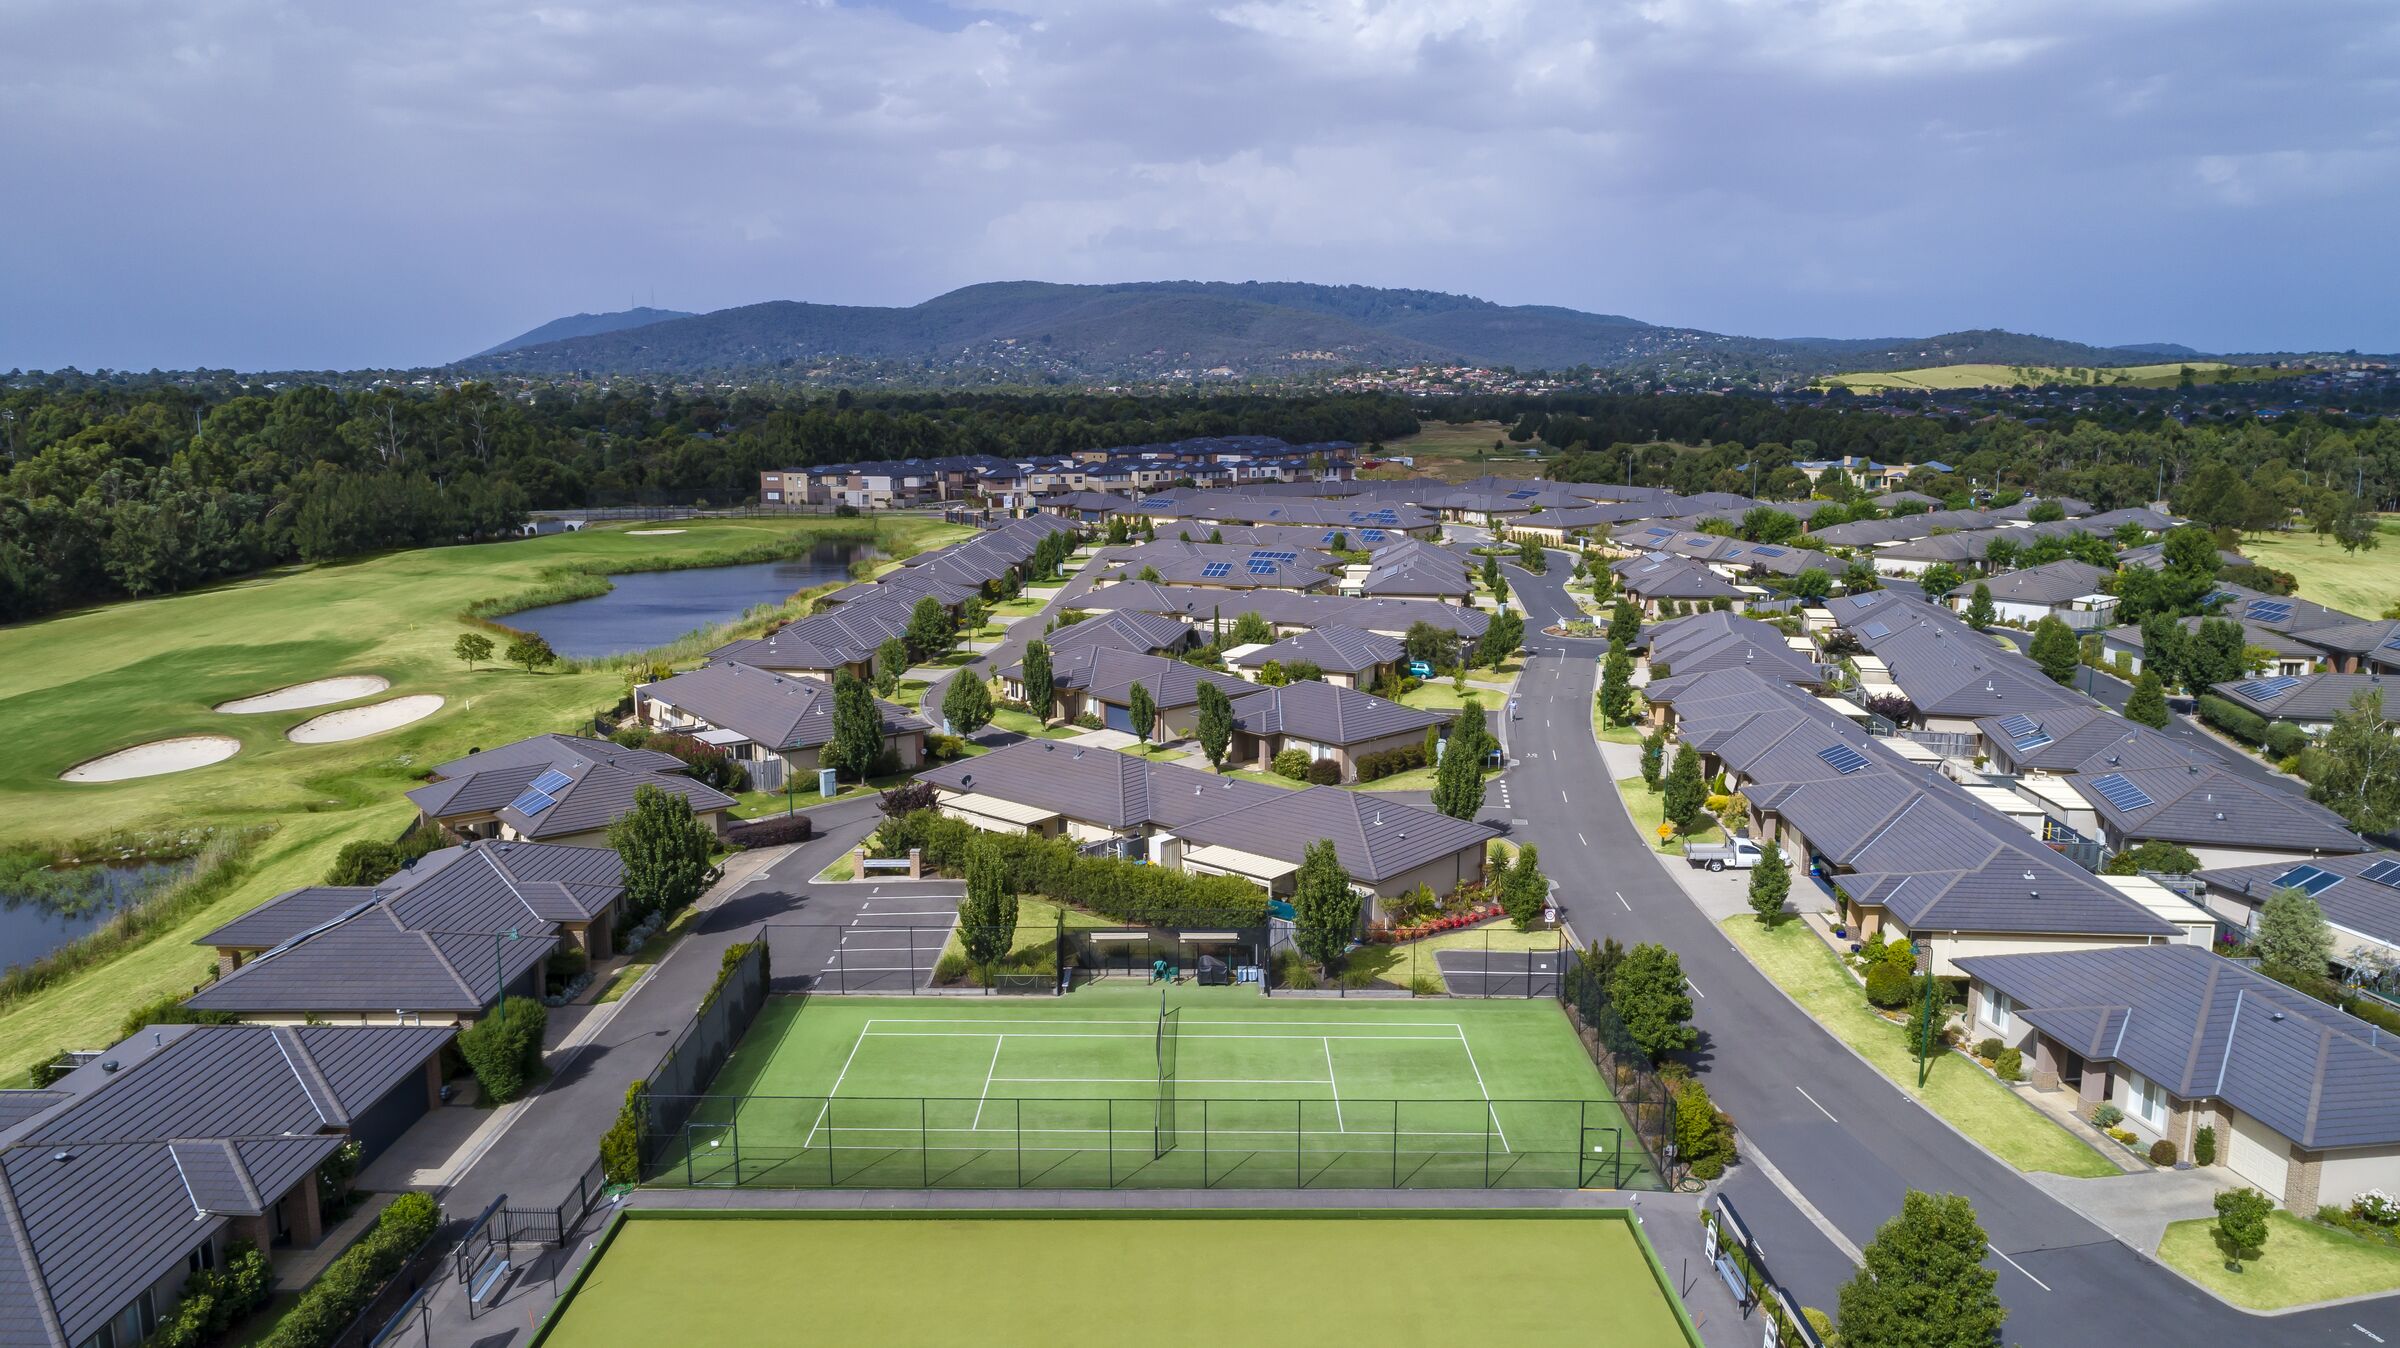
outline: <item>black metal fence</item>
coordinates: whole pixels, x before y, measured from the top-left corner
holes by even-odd
[[[1801,1306],[1769,1271],[1762,1251],[1730,1200],[1720,1192],[1701,1208],[1704,1236],[1704,1253],[1746,1317],[1756,1311],[1769,1326],[1764,1342],[1776,1345],[1795,1345],[1799,1348],[1824,1348],[1823,1341],[1806,1319]]]
[[[603,1197],[608,1187],[603,1164],[596,1156],[593,1163],[555,1205],[548,1207],[503,1207],[494,1219],[499,1239],[506,1243],[533,1242],[557,1246],[563,1245],[583,1218]]]
[[[651,1116],[669,1130],[681,1124],[661,1112],[662,1106],[671,1112],[675,1101],[691,1099],[713,1079],[750,1027],[767,998],[770,978],[769,946],[765,940],[754,940],[724,971],[715,989],[645,1081],[644,1092],[651,1100]]]
[[[1614,1008],[1605,973],[1593,950],[1564,955],[1565,968],[1559,983],[1559,999],[1585,1047],[1624,1114],[1633,1142],[1645,1151],[1655,1173],[1665,1176],[1670,1187],[1682,1178],[1675,1152],[1675,1100]]]

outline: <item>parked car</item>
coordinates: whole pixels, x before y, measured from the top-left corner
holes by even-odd
[[[1738,836],[1723,844],[1687,844],[1684,856],[1690,865],[1716,872],[1732,869],[1749,869],[1755,867],[1764,854],[1763,848],[1749,837]],[[1791,860],[1788,851],[1778,846],[1776,850],[1788,866]]]

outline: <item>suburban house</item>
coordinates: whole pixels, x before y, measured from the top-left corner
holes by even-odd
[[[2400,619],[2385,618],[2315,626],[2293,634],[2295,638],[2323,652],[2332,670],[2343,673],[2400,673]]]
[[[1324,551],[1256,548],[1240,545],[1162,541],[1105,550],[1106,571],[1095,578],[1106,584],[1140,578],[1144,572],[1155,573],[1158,583],[1216,590],[1280,589],[1302,591],[1331,590],[1337,579],[1338,560]]]
[[[432,769],[433,782],[405,793],[424,819],[463,839],[495,838],[605,847],[608,824],[632,810],[638,788],[648,785],[685,798],[700,821],[715,831],[735,799],[689,776],[684,761],[659,751],[627,749],[608,740],[555,734],[536,736],[448,762]]]
[[[1287,685],[1261,688],[1233,700],[1234,728],[1230,759],[1267,770],[1276,756],[1290,748],[1305,752],[1312,763],[1329,760],[1338,766],[1343,781],[1357,781],[1359,760],[1367,755],[1422,745],[1427,728],[1448,725],[1450,713],[1414,709],[1358,690],[1318,680],[1305,680]]]
[[[2364,692],[2383,693],[2383,715],[2387,724],[2400,721],[2400,683],[2387,687],[2376,674],[2327,674],[2253,678],[2215,685],[2211,692],[2270,721],[2296,725],[2313,734],[2320,734]]]
[[[2400,1190],[2400,1113],[2390,1106],[2400,1088],[2400,1050],[2389,1034],[2204,949],[2181,945],[1977,956],[1960,962],[1969,982],[1968,1036],[1995,1037],[2023,1050],[2034,1089],[2075,1092],[2079,1113],[2112,1103],[2144,1143],[2163,1139],[2188,1160],[2199,1127],[2213,1128],[2219,1165],[2295,1212],[2314,1214],[2320,1205],[2345,1206],[2363,1190]]]
[[[2339,816],[2299,794],[2272,788],[2245,776],[2194,759],[2181,766],[2073,774],[2062,779],[2086,804],[2098,830],[2075,823],[2078,832],[2099,837],[2111,852],[2124,851],[2149,841],[2173,842],[2188,848],[2204,867],[2224,867],[2363,852],[2370,848]]]
[[[1953,612],[1966,613],[1978,584],[1988,588],[1997,622],[2030,626],[2047,617],[2056,617],[2076,630],[2104,627],[2113,619],[2118,603],[2117,597],[2102,590],[2112,573],[2078,560],[2064,559],[1963,583],[1944,596]]]
[[[754,782],[764,790],[780,789],[786,774],[818,771],[820,749],[833,738],[834,687],[821,679],[789,677],[737,663],[713,663],[667,679],[635,686],[634,717],[657,730],[681,732],[721,749],[750,770]],[[931,723],[903,707],[876,699],[885,750],[903,769],[921,764]]]
[[[1805,637],[1787,637],[1771,624],[1729,613],[1711,612],[1659,623],[1643,631],[1652,678],[1689,675],[1721,669],[1748,668],[1767,678],[1812,688],[1822,686],[1828,678],[1827,669],[1816,661],[1814,648]]]
[[[1547,547],[1579,548],[1595,533],[1632,521],[1652,518],[1656,512],[1648,506],[1635,504],[1595,504],[1580,502],[1573,506],[1545,510],[1537,514],[1521,516],[1508,521],[1504,532],[1512,540],[1531,538]]]
[[[860,598],[794,622],[764,636],[732,642],[708,652],[706,663],[738,663],[780,674],[831,681],[839,673],[872,678],[874,658],[883,641],[905,636],[914,602],[889,595]]]
[[[2038,714],[2052,709],[2086,704],[2089,700],[2051,681],[2029,658],[1971,628],[1944,608],[1886,590],[1829,599],[1825,607],[1843,635],[1843,641],[1828,641],[1828,654],[1863,647],[1866,655],[1850,655],[1863,693],[1872,696],[1898,695],[1909,700],[1919,729],[1967,736],[1977,733],[1978,720],[2020,712]]]
[[[2235,617],[2227,620],[2240,622],[2245,647],[2267,651],[2272,657],[2272,675],[2298,676],[2323,671],[2328,667],[2328,655],[2317,646],[2264,625]],[[2117,656],[2125,655],[2127,672],[2137,675],[2143,671],[2146,659],[2146,640],[2140,625],[2113,627],[2102,634],[2103,655],[2113,663]],[[2196,633],[2204,619],[2198,615],[2180,619],[2177,624],[2188,634]]]
[[[1623,530],[1611,538],[1614,547],[1637,553],[1665,553],[1702,563],[1728,581],[1763,575],[1793,577],[1808,569],[1822,570],[1831,579],[1838,580],[1845,568],[1842,562],[1822,553],[1789,545],[1757,543],[1722,535],[1687,531],[1664,524]]]
[[[1371,688],[1399,671],[1407,657],[1399,639],[1338,624],[1304,631],[1229,657],[1228,664],[1252,679],[1267,664],[1276,663],[1287,670],[1300,665],[1315,665],[1324,681],[1338,688]]]
[[[129,1348],[159,1331],[193,1272],[225,1266],[236,1240],[251,1242],[272,1259],[318,1246],[325,1234],[317,1169],[353,1140],[370,1161],[439,1102],[442,1052],[456,1031],[446,1028],[281,1027],[174,1024],[147,1027],[39,1089],[0,1089],[0,1269],[0,1324],[7,1343],[48,1348]]]
[[[1463,559],[1435,545],[1412,540],[1377,552],[1362,573],[1341,581],[1341,592],[1381,599],[1410,599],[1459,604],[1467,603],[1475,591]]]
[[[1026,741],[930,770],[919,778],[935,786],[941,811],[990,831],[1071,837],[1087,845],[1115,839],[1127,854],[1179,870],[1244,877],[1272,894],[1288,894],[1308,844],[1331,838],[1356,889],[1377,898],[1393,898],[1425,885],[1442,895],[1484,876],[1485,852],[1497,830],[1382,797],[1333,786],[1289,790],[1096,748],[1043,740]]]
[[[1424,622],[1470,643],[1479,640],[1489,625],[1490,614],[1470,606],[1419,600],[1370,598],[1264,590],[1235,596],[1188,588],[1133,582],[1090,590],[1075,600],[1076,607],[1090,611],[1138,611],[1176,616],[1214,631],[1246,612],[1257,612],[1280,636],[1337,624],[1400,638],[1417,622]]]
[[[1209,682],[1234,697],[1250,692],[1254,686],[1235,676],[1174,659],[1094,645],[1053,654],[1052,673],[1056,717],[1073,723],[1089,712],[1097,712],[1105,727],[1163,742],[1190,736],[1194,728],[1200,684]],[[1153,725],[1137,729],[1131,716],[1131,688],[1138,682],[1148,692],[1156,712]],[[1025,701],[1022,663],[1001,670],[1002,687],[1011,701]]]
[[[2288,890],[2304,894],[2316,903],[2334,935],[2333,961],[2339,973],[2363,982],[2385,980],[2400,966],[2400,852],[2374,851],[2294,863],[2286,861],[2203,870],[2198,876],[2206,885],[2205,903],[2226,924],[2255,933],[2260,912],[2271,897]]]
[[[1659,618],[1670,604],[1728,605],[1743,597],[1744,591],[1703,564],[1666,553],[1653,552],[1614,562],[1609,569],[1618,577],[1622,592],[1636,603],[1646,617]]]
[[[1148,655],[1177,656],[1198,643],[1198,631],[1177,617],[1128,610],[1104,612],[1057,629],[1040,638],[1054,656],[1098,645]]]

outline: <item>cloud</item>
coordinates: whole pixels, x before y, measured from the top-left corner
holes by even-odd
[[[698,309],[776,298],[900,304],[987,279],[1305,279],[1443,288],[1741,332],[1877,335],[1995,324],[2103,341],[2179,340],[2210,347],[2399,346],[2400,275],[2340,263],[2375,247],[2398,206],[2400,12],[2363,0],[2267,11],[2222,0],[1634,0],[1104,0],[892,0],[892,4],[727,0],[631,5],[444,0],[409,6],[295,6],[263,0],[25,0],[0,11],[0,174],[16,204],[0,266],[0,366],[323,366],[441,361],[562,313],[646,300]]]

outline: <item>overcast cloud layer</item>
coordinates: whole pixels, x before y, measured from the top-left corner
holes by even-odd
[[[640,6],[481,0],[315,4],[250,0],[0,0],[0,366],[309,368],[440,363],[562,314],[645,303],[697,311],[774,298],[900,305],[983,280],[1290,279],[1434,288],[1755,335],[1905,336],[1992,325],[2106,343],[2170,340],[2218,350],[2400,346],[2400,8],[2381,0],[1645,0],[1189,0],[1167,3],[719,0]]]

